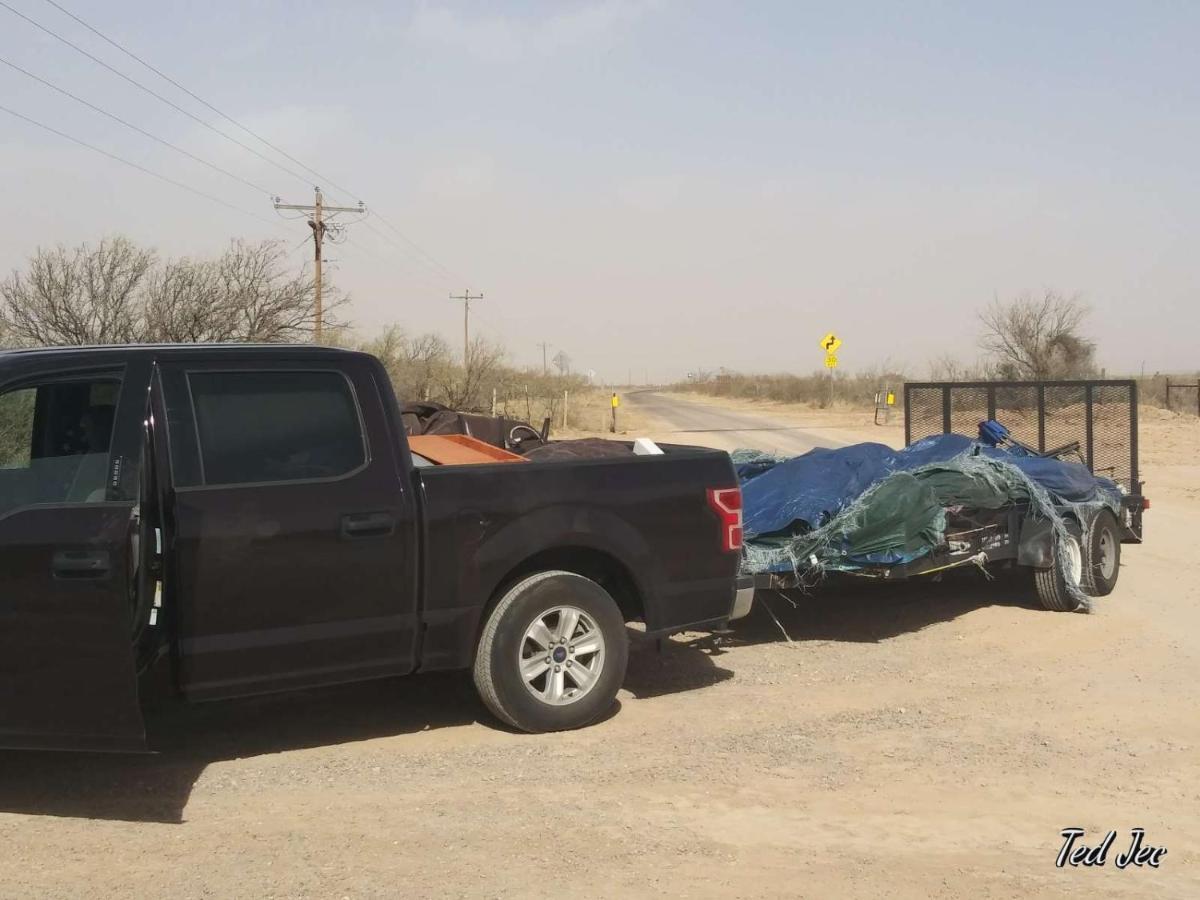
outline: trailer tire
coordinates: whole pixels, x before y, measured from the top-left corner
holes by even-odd
[[[625,676],[628,654],[628,642],[623,615],[613,598],[596,582],[572,572],[553,570],[527,576],[509,587],[492,609],[480,637],[474,665],[474,680],[482,701],[497,718],[522,731],[537,733],[574,729],[593,723],[612,707]]]
[[[1084,605],[1081,601],[1072,596],[1067,584],[1060,555],[1065,552],[1067,556],[1066,568],[1074,574],[1077,585],[1082,578],[1083,568],[1083,554],[1080,537],[1077,529],[1069,525],[1066,546],[1056,541],[1051,565],[1047,568],[1034,568],[1033,573],[1034,588],[1043,607],[1050,611],[1067,612],[1076,612]]]
[[[1119,575],[1121,556],[1120,530],[1116,518],[1110,510],[1102,509],[1093,520],[1083,545],[1083,570],[1082,587],[1089,596],[1108,596],[1115,588]]]

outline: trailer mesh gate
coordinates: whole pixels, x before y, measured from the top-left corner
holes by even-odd
[[[933,382],[904,384],[905,438],[908,445],[927,436],[951,432],[975,437],[980,421],[996,419],[1019,441],[1043,453],[1076,441],[1090,470],[1118,482],[1131,494],[1140,493],[1137,435],[1137,384],[1131,380],[1096,380],[1084,381],[1014,382]]]

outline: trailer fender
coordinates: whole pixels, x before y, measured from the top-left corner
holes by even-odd
[[[1042,569],[1050,568],[1054,561],[1053,546],[1053,532],[1050,520],[1027,518],[1022,520],[1018,542],[1017,557],[1018,565]]]

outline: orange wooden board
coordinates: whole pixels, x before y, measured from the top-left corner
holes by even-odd
[[[453,434],[455,435],[426,435],[410,436],[408,440],[411,450],[439,465],[465,465],[504,462],[527,462],[523,457],[470,436]]]

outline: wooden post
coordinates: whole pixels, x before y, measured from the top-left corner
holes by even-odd
[[[322,247],[325,228],[322,215],[323,209],[323,197],[321,192],[318,188],[315,192],[314,210],[311,225],[313,233],[314,246],[315,312],[314,343],[321,344],[323,340],[324,313],[323,304],[323,292]]]
[[[568,405],[569,394],[568,390],[564,390],[562,426],[565,430],[567,427]]]

